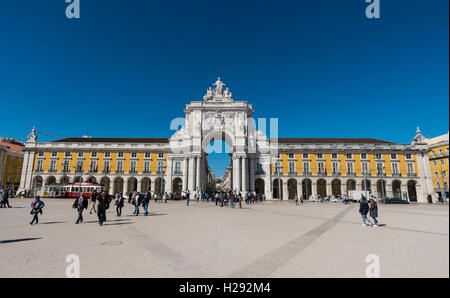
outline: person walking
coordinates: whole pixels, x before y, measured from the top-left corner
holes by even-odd
[[[241,196],[239,196],[239,208],[242,209],[243,208],[242,205],[243,197]]]
[[[123,206],[124,208],[124,202],[125,200],[121,192],[118,192],[116,196],[116,203],[115,201],[116,208],[116,212],[118,217],[121,217],[122,211]]]
[[[147,192],[144,196],[142,202],[144,210],[144,216],[147,216],[148,214],[148,210],[149,204],[151,197],[151,195]]]
[[[36,196],[35,200],[36,201],[32,202],[31,207],[32,208],[30,214],[33,215],[32,222],[31,220],[30,225],[33,225],[34,223],[38,224],[39,220],[37,215],[42,214],[42,209],[44,208],[45,204],[40,200],[40,196]]]
[[[140,212],[139,208],[141,201],[142,200],[140,195],[137,193],[138,194],[134,195],[133,194],[132,203],[135,207],[135,209],[133,213],[136,216],[138,216]]]
[[[369,214],[369,206],[367,202],[365,197],[363,195],[361,196],[359,212],[361,214],[363,222],[362,226],[367,227],[365,226],[369,226],[372,224],[370,220],[367,217],[368,212]]]
[[[186,202],[188,207],[189,207],[190,201],[190,192],[189,190],[186,194]]]
[[[297,193],[294,197],[294,199],[297,207],[298,206],[301,205],[299,203],[299,199]]]
[[[374,223],[373,227],[378,227],[379,225],[379,223],[377,219],[378,217],[378,208],[377,204],[374,199],[370,199],[369,204],[369,214],[372,219],[373,219]]]
[[[7,208],[12,208],[9,203],[10,188],[11,187],[7,186],[6,187],[2,193],[1,195],[1,199],[0,208],[4,208],[9,207]]]
[[[82,195],[79,198],[75,199],[73,206],[74,209],[77,209],[78,215],[78,217],[75,223],[76,224],[83,222],[83,215],[82,217],[83,210],[88,208],[88,198]]]
[[[90,214],[92,214],[92,211],[97,212],[96,209],[96,202],[97,196],[98,196],[96,192],[92,192],[91,194],[91,198],[90,198],[92,206],[91,206],[90,210]]]
[[[103,226],[103,224],[106,220],[106,211],[109,207],[109,200],[107,196],[106,197],[106,192],[102,192],[97,198],[97,204],[98,202],[97,209],[97,214],[99,221],[99,225],[102,226]]]

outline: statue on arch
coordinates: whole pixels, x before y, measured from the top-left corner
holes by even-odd
[[[229,85],[222,82],[220,77],[218,77],[218,80],[212,85],[210,86],[216,86],[215,93],[217,95],[223,95],[224,90],[223,89],[224,85],[226,87]]]

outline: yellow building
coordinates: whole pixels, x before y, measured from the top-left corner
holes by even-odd
[[[24,145],[17,141],[12,139],[5,139],[1,138],[0,141],[0,188],[2,189],[7,186],[10,186],[11,190],[15,191],[19,188],[20,184],[20,180],[22,171],[23,159],[24,153],[22,152]]]
[[[444,195],[447,199],[449,196],[449,133],[433,138],[429,139],[426,141],[429,147],[429,154],[430,166],[432,177],[434,189],[438,195],[440,200]]]
[[[214,85],[216,89],[209,88],[202,101],[191,101],[183,111],[185,115],[184,124],[169,138],[70,138],[49,142],[38,142],[34,129],[28,137],[25,150],[21,189],[37,194],[44,189],[51,187],[57,188],[80,180],[101,183],[109,193],[137,191],[201,193],[205,191],[216,191],[215,179],[208,165],[208,148],[212,142],[220,140],[228,143],[230,163],[225,176],[220,185],[220,189],[243,194],[254,193],[264,194],[267,199],[288,200],[300,195],[309,198],[349,195],[355,196],[364,192],[382,198],[395,198],[411,202],[425,203],[436,198],[433,188],[426,140],[418,129],[411,143],[402,144],[371,138],[278,138],[278,133],[271,137],[253,125],[266,119],[255,119],[253,106],[246,101],[235,101],[229,88],[225,89],[220,77]]]

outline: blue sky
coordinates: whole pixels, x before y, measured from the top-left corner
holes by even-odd
[[[256,117],[279,117],[279,133],[281,137],[372,137],[404,143],[411,142],[418,124],[427,138],[448,132],[449,116],[449,79],[448,0],[381,0],[381,20],[370,20],[365,17],[365,0],[305,0],[301,1],[235,0],[220,1],[192,0],[177,1],[103,0],[81,0],[81,19],[70,20],[65,17],[65,0],[0,1],[0,97],[2,113],[0,135],[25,140],[30,126],[59,137],[87,135],[101,137],[169,137],[172,133],[169,129],[170,120],[183,116],[184,105],[193,100],[201,100],[207,87],[219,76],[229,83],[235,99],[248,101],[254,105]],[[40,140],[53,140],[41,135]]]

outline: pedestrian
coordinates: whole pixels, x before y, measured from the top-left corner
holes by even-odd
[[[363,222],[362,226],[366,227],[367,226],[372,224],[368,218],[367,219],[367,215],[369,212],[369,206],[367,202],[365,197],[363,195],[361,196],[359,212],[361,214]]]
[[[109,199],[106,194],[106,192],[102,192],[98,197],[97,195],[97,213],[99,221],[99,225],[102,226],[103,226],[103,224],[106,220],[106,211],[109,207]]]
[[[189,190],[186,194],[186,199],[187,205],[189,208],[190,198],[190,192]]]
[[[294,197],[294,199],[297,207],[298,206],[301,205],[299,203],[299,199],[297,193]]]
[[[133,194],[132,203],[135,207],[135,209],[133,213],[136,216],[138,216],[140,211],[139,209],[140,203],[141,205],[141,200],[142,200],[140,195],[138,194],[134,195]]]
[[[378,217],[378,208],[377,204],[374,199],[370,199],[369,204],[369,210],[370,210],[369,214],[372,219],[373,219],[374,223],[373,227],[378,227],[379,225],[379,223],[377,219]]]
[[[96,192],[92,192],[91,195],[91,199],[90,197],[91,203],[92,205],[90,210],[90,214],[92,214],[92,211],[97,212],[96,209],[96,202],[97,196],[98,196]]]
[[[38,224],[39,220],[38,218],[38,214],[42,214],[42,210],[44,207],[45,206],[44,202],[41,201],[39,196],[36,196],[35,200],[31,205],[31,209],[32,207],[30,214],[33,215],[32,222],[31,220],[30,225],[34,225],[32,224],[34,223]]]
[[[82,217],[83,210],[88,208],[88,198],[82,195],[79,198],[75,199],[73,206],[74,209],[77,209],[78,215],[78,217],[75,223],[76,224],[83,222],[83,215]]]
[[[6,187],[3,191],[1,195],[1,199],[0,208],[7,208],[5,207],[11,208],[10,204],[9,203],[10,188],[11,187],[7,186]]]
[[[168,202],[168,198],[169,196],[167,192],[164,194],[164,203],[166,204]]]
[[[121,192],[118,192],[116,196],[116,203],[115,201],[116,208],[116,212],[118,217],[121,217],[122,211],[123,206],[124,208],[124,200],[125,200]]]
[[[149,204],[151,197],[151,195],[147,192],[143,197],[142,202],[144,210],[144,216],[147,216],[148,214],[148,210]]]
[[[242,209],[242,205],[243,197],[241,196],[239,196],[239,208]]]

